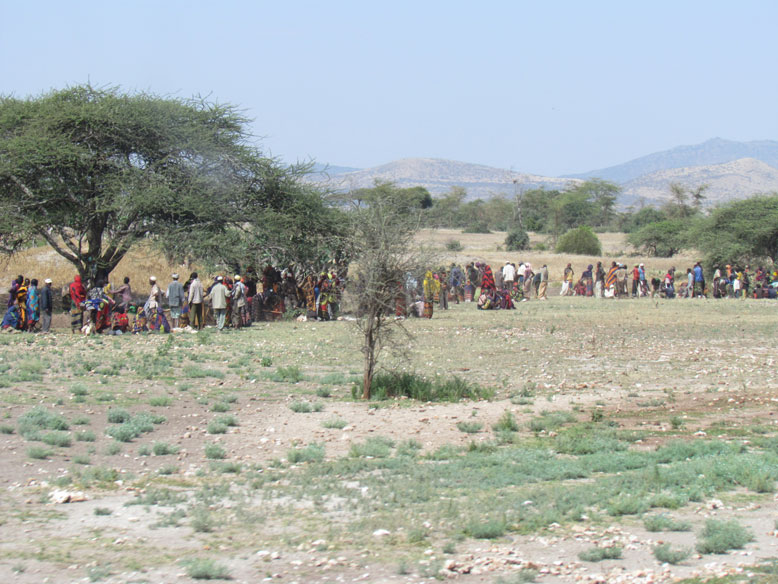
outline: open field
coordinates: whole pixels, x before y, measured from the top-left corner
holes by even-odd
[[[768,301],[562,299],[552,295],[550,301],[520,303],[518,310],[478,312],[473,304],[455,305],[431,319],[406,323],[413,336],[410,364],[386,360],[388,366],[444,378],[455,375],[494,393],[489,400],[426,404],[406,399],[367,403],[352,400],[350,387],[360,374],[361,358],[351,322],[277,322],[238,332],[84,338],[67,335],[0,335],[0,489],[0,582],[183,582],[228,575],[236,582],[424,582],[452,578],[465,583],[522,582],[663,582],[726,575],[716,583],[774,581],[777,536],[775,482],[778,477],[778,383],[775,364],[776,303]]]

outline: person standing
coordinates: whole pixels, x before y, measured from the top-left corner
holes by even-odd
[[[605,271],[602,265],[602,261],[598,261],[594,275],[595,281],[595,298],[604,298],[604,293]]]
[[[29,332],[33,332],[35,326],[40,319],[40,299],[37,279],[31,279],[26,301],[27,309],[27,329]]]
[[[40,302],[41,324],[42,322],[41,332],[46,333],[50,332],[53,308],[52,280],[47,278],[44,282],[45,284],[40,293]]]
[[[23,283],[24,279],[22,275],[18,275],[17,278],[12,281],[11,286],[9,290],[9,294],[7,304],[7,308],[12,307],[16,302],[17,291]]]
[[[202,331],[204,325],[203,306],[204,295],[202,283],[199,278],[197,272],[193,272],[190,277],[191,282],[189,287],[188,300],[192,317],[192,327]]]
[[[691,268],[687,268],[687,284],[685,293],[684,298],[693,298],[694,294],[694,275]]]
[[[631,296],[634,298],[638,296],[639,278],[639,267],[636,263],[632,271],[632,281]]]
[[[130,285],[130,277],[125,277],[122,285],[116,291],[116,295],[118,295],[120,301],[117,308],[120,313],[126,313],[129,306],[132,301],[132,293]]]
[[[245,325],[246,324],[247,308],[247,298],[246,287],[241,280],[241,276],[236,273],[234,280],[234,284],[231,291],[232,307],[232,326],[237,329]]]
[[[560,296],[566,296],[571,295],[573,291],[573,287],[574,271],[572,268],[571,263],[568,263],[564,271],[563,276],[562,287],[560,292]]]
[[[181,310],[184,300],[184,292],[182,284],[179,281],[179,274],[175,273],[171,276],[173,280],[169,285],[165,294],[167,298],[170,310],[170,314],[173,328],[179,328],[179,323],[181,314]]]
[[[514,265],[507,261],[502,270],[503,274],[503,282],[504,290],[512,291],[515,279],[516,271]]]
[[[211,289],[209,294],[214,312],[216,317],[218,331],[224,330],[226,314],[228,289],[223,285],[223,276],[218,276],[215,284]]]
[[[697,262],[694,267],[693,274],[694,272],[694,284],[693,295],[696,297],[705,297],[705,281],[702,267],[700,262]]]
[[[76,275],[73,282],[69,286],[71,305],[71,329],[72,333],[79,333],[83,325],[83,303],[86,299],[86,291],[81,281],[80,275]]]
[[[149,285],[151,286],[148,298],[145,307],[146,316],[149,321],[156,320],[157,312],[160,306],[162,293],[157,283],[157,279],[154,275],[149,278]]]
[[[639,296],[648,296],[648,284],[645,271],[645,267],[643,263],[640,263],[638,268],[639,284],[638,288],[639,292]]]
[[[541,267],[540,274],[540,282],[538,290],[538,300],[547,300],[548,273],[548,269],[546,263]]]

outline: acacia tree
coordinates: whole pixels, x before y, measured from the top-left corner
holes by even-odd
[[[277,207],[287,194],[281,186],[289,175],[275,160],[265,158],[247,142],[246,119],[235,107],[201,100],[168,99],[146,94],[123,94],[115,88],[96,88],[85,84],[27,99],[0,96],[0,243],[5,251],[13,252],[32,239],[42,239],[76,267],[82,278],[105,278],[139,240],[152,236],[169,242],[185,241],[195,233],[201,240],[216,239],[235,227],[245,225],[251,210]]]
[[[372,383],[380,353],[395,339],[397,332],[408,334],[401,321],[395,318],[395,311],[398,295],[405,293],[403,287],[407,273],[417,274],[424,262],[423,253],[414,243],[414,236],[419,227],[419,212],[417,207],[409,202],[401,190],[390,184],[379,184],[373,189],[360,191],[361,205],[350,213],[349,247],[354,254],[349,269],[348,292],[355,304],[356,326],[362,338],[362,350],[364,357],[363,388],[362,398],[370,399]]]

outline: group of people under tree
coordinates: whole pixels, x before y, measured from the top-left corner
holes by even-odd
[[[257,320],[278,320],[288,314],[299,315],[321,320],[331,320],[337,317],[343,282],[333,270],[305,275],[299,282],[292,267],[281,270],[268,264],[260,274],[250,267],[233,277],[218,275],[204,283],[196,271],[182,284],[178,273],[172,274],[168,285],[162,287],[155,276],[149,276],[148,291],[139,295],[132,289],[129,276],[118,287],[97,277],[86,285],[79,274],[61,288],[61,308],[70,315],[71,332],[120,334],[150,331],[169,332],[176,329],[200,330],[212,322],[218,329],[247,327]],[[55,296],[51,279],[46,278],[44,288],[38,289],[38,279],[26,279],[20,275],[12,283],[8,291],[8,306],[2,322],[2,331],[50,332]]]

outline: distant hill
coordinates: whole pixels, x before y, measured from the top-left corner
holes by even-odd
[[[753,158],[774,167],[778,168],[778,141],[766,140],[743,142],[732,141],[719,138],[714,138],[700,144],[683,146],[651,154],[614,166],[569,176],[569,178],[578,178],[583,179],[597,177],[623,184],[647,174],[670,169],[714,165],[746,158]]]
[[[742,199],[759,193],[778,192],[778,169],[753,158],[745,158],[720,164],[688,167],[658,171],[646,174],[623,184],[624,196],[622,203],[633,203],[641,199],[651,202],[662,203],[670,198],[670,184],[675,182],[693,188],[707,183],[709,187],[705,192],[705,206],[713,205],[735,199]]]
[[[320,174],[313,175],[308,179],[324,184],[333,189],[343,191],[360,188],[368,188],[373,186],[376,180],[392,182],[399,187],[424,186],[434,195],[445,193],[455,186],[466,188],[468,199],[488,198],[497,194],[512,194],[516,188],[525,189],[542,188],[561,189],[581,181],[574,179],[547,177],[495,168],[483,165],[448,160],[428,158],[406,158],[373,168],[337,173],[333,172],[335,167],[330,167],[327,177]]]

